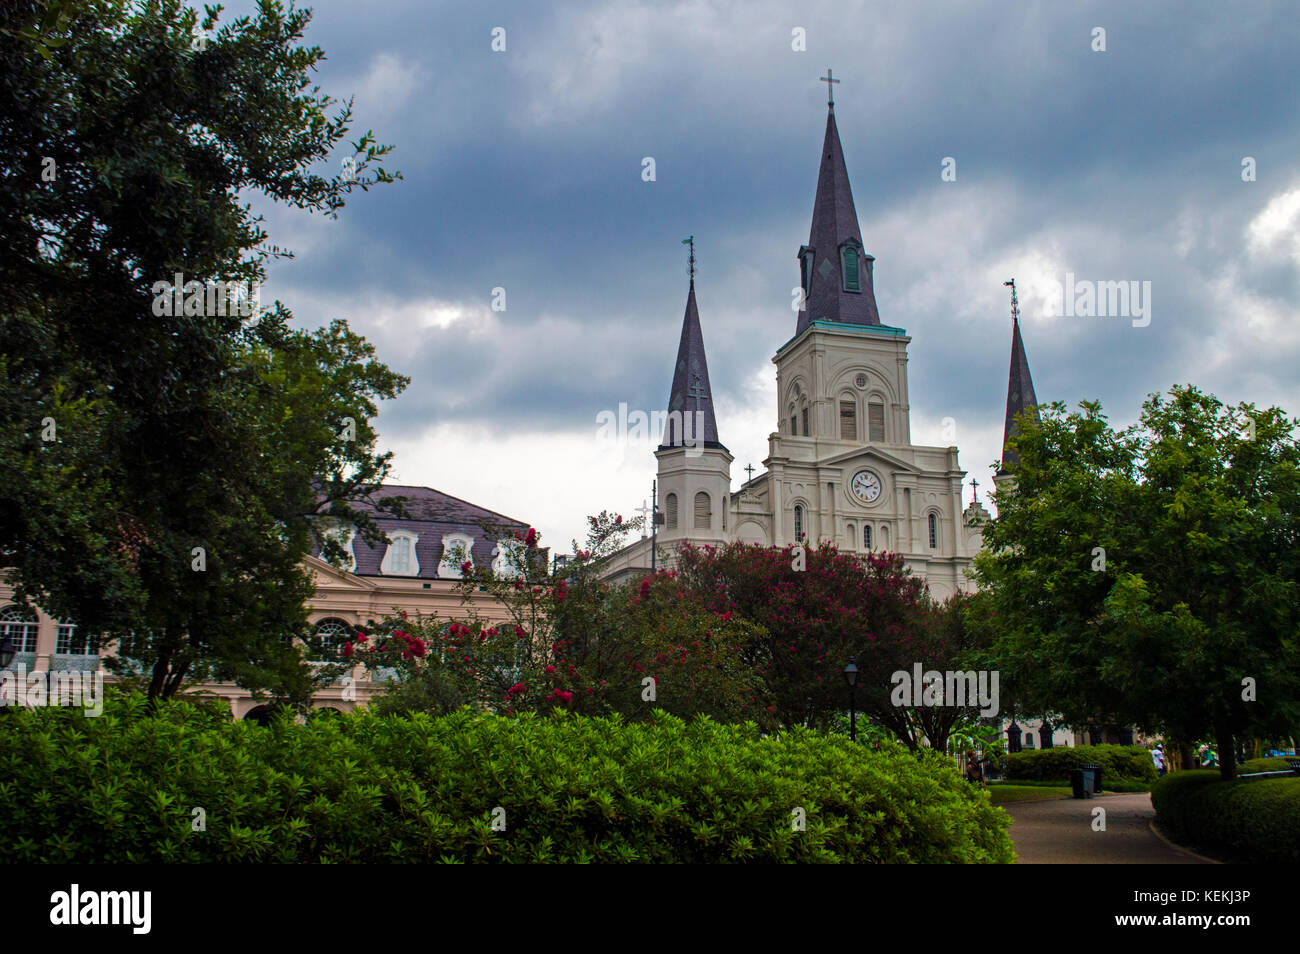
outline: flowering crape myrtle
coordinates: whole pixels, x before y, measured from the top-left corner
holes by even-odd
[[[742,651],[747,665],[762,677],[772,695],[770,709],[779,723],[830,726],[848,706],[848,690],[840,674],[851,655],[861,671],[855,697],[858,710],[891,730],[914,749],[923,735],[940,748],[959,713],[919,713],[893,706],[890,696],[892,674],[921,662],[926,669],[954,667],[962,647],[947,637],[952,629],[943,609],[932,604],[923,582],[909,574],[900,555],[891,553],[850,554],[825,543],[806,553],[806,569],[794,570],[793,550],[734,543],[721,548],[684,545],[680,551],[680,577],[714,612],[746,619],[763,629]]]
[[[682,716],[705,714],[724,721],[773,722],[762,677],[745,664],[741,652],[759,635],[756,626],[712,610],[668,572],[626,585],[612,585],[598,578],[597,563],[620,546],[623,537],[640,523],[604,512],[591,518],[585,547],[574,542],[571,560],[557,571],[550,568],[537,531],[484,526],[485,533],[506,553],[504,567],[476,567],[460,553],[463,576],[458,588],[468,613],[456,621],[399,614],[371,623],[342,649],[347,661],[394,674],[395,689],[376,704],[382,709],[448,711],[464,704],[503,714],[561,709],[588,714],[618,713],[634,721],[654,721],[660,711]]]

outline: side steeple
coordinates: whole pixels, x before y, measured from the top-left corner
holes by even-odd
[[[689,263],[690,284],[668,405],[669,415],[661,447],[698,446],[702,441],[705,446],[720,446],[694,284],[695,258],[692,237],[682,242],[691,246]]]
[[[833,84],[838,82],[828,69],[828,114],[809,240],[799,251],[801,282],[805,297],[805,308],[799,312],[796,334],[813,322],[821,320],[863,325],[880,325],[873,284],[873,256],[866,254],[862,240],[834,112]]]
[[[1008,447],[1011,438],[1017,431],[1016,422],[1019,415],[1027,409],[1033,407],[1032,417],[1036,422],[1040,419],[1036,408],[1037,402],[1029,366],[1018,323],[1019,311],[1014,279],[1004,283],[1012,289],[1012,302],[1013,331],[1004,430],[1004,441],[999,476],[1007,473],[1008,467],[1018,462],[1018,455]]]

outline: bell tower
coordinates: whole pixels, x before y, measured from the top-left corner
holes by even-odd
[[[690,246],[689,268],[690,284],[670,394],[663,442],[656,451],[659,493],[665,519],[657,535],[664,546],[686,541],[719,545],[727,540],[727,516],[730,504],[730,467],[733,457],[719,439],[694,284],[695,260],[693,236],[682,243]]]

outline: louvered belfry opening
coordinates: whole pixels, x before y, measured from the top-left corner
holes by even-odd
[[[700,491],[695,495],[694,506],[694,527],[702,529],[711,529],[711,500],[707,492]]]
[[[667,529],[676,529],[678,524],[678,503],[676,494],[668,494],[665,501],[665,524]]]
[[[840,405],[840,425],[841,439],[848,440],[855,440],[857,435],[856,424],[856,402],[841,400]]]
[[[869,403],[868,411],[869,441],[874,442],[881,442],[885,441],[884,408],[883,403]]]

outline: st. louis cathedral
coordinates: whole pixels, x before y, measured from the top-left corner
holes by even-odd
[[[967,573],[982,543],[980,524],[990,516],[977,500],[962,510],[963,478],[957,447],[918,446],[911,442],[907,369],[909,336],[903,328],[882,324],[874,294],[873,258],[862,241],[831,97],[809,239],[798,251],[802,301],[793,336],[775,349],[778,430],[770,434],[765,470],[732,489],[732,456],[718,434],[701,323],[692,274],[669,399],[669,424],[656,454],[659,519],[655,565],[669,568],[681,543],[720,545],[732,541],[782,547],[799,541],[810,547],[829,540],[843,551],[897,551],[937,600],[973,587]],[[1021,411],[1037,403],[1018,326],[1015,322],[1007,398],[1006,437]],[[606,576],[621,580],[650,570],[652,541],[648,536],[611,557]],[[682,427],[675,422],[700,422],[702,427]]]

